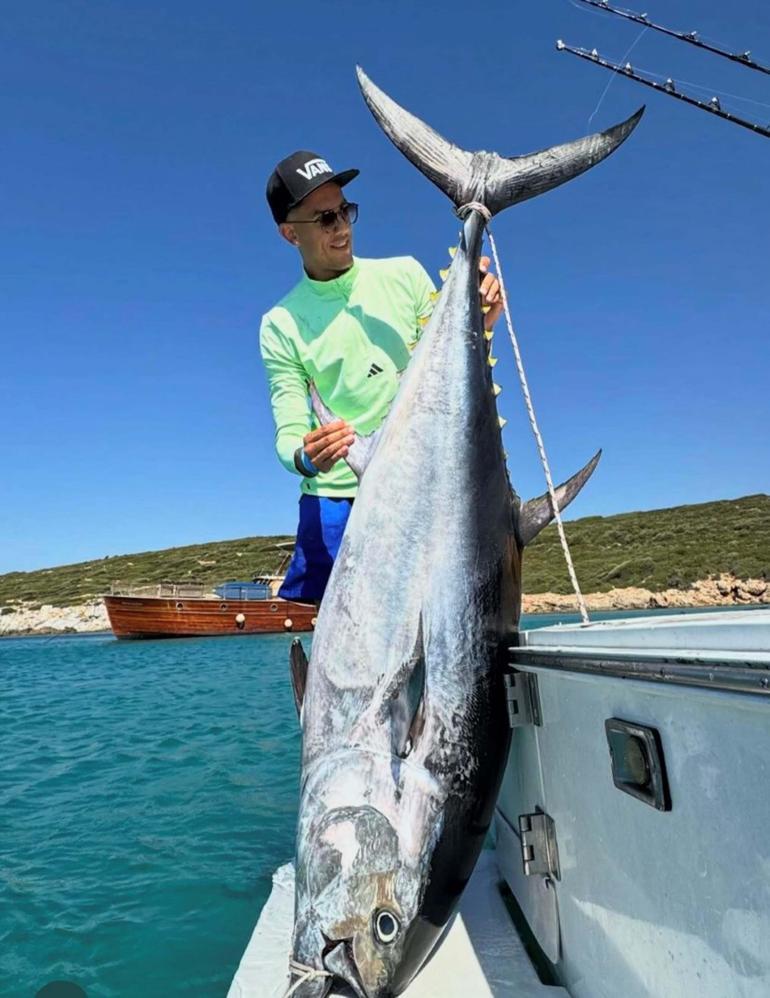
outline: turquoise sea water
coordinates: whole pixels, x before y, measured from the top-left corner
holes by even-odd
[[[289,636],[126,642],[101,635],[0,640],[0,995],[30,998],[48,981],[74,980],[91,996],[224,996],[270,888],[272,872],[292,855],[300,740],[288,675]],[[544,615],[524,622],[529,627],[576,617]]]

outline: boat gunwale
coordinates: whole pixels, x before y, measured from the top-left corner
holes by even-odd
[[[600,675],[612,678],[633,679],[668,685],[678,685],[770,697],[770,655],[763,653],[761,659],[752,661],[746,653],[736,653],[737,661],[727,661],[726,653],[683,654],[681,650],[643,655],[637,652],[607,652],[591,649],[590,653],[557,647],[540,648],[510,647],[509,664],[516,669],[536,668],[559,672]]]

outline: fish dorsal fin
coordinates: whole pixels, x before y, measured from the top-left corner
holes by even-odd
[[[357,433],[345,459],[347,463],[356,476],[360,480],[370,461],[379,440],[382,428],[380,427],[372,433],[364,436]],[[320,397],[314,383],[310,382],[309,388],[313,410],[321,426],[324,426],[335,421],[339,418],[327,407]]]
[[[412,752],[424,728],[425,676],[426,676],[422,621],[420,617],[415,645],[412,653],[392,677],[384,692],[378,714],[378,720],[382,723],[390,722],[391,736],[391,751],[394,756],[405,758]]]
[[[544,527],[555,517],[549,492],[541,496],[523,503],[518,511],[516,526],[517,539],[522,549],[531,542]],[[593,472],[601,456],[600,449],[589,462],[575,475],[554,490],[560,512],[574,499]]]
[[[304,648],[300,639],[295,637],[290,650],[290,666],[291,678],[297,714],[301,717],[307,679],[308,661]]]

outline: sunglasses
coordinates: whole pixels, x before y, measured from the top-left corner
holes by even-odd
[[[318,224],[324,230],[333,230],[336,226],[338,221],[342,224],[354,224],[358,216],[358,204],[346,202],[337,209],[331,209],[320,212],[315,218],[306,220],[292,220],[290,224]]]

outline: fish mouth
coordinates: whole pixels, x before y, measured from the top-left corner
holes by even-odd
[[[334,980],[351,988],[356,998],[371,998],[360,977],[352,952],[352,940],[342,940],[331,946],[323,956],[324,967],[334,975]]]

